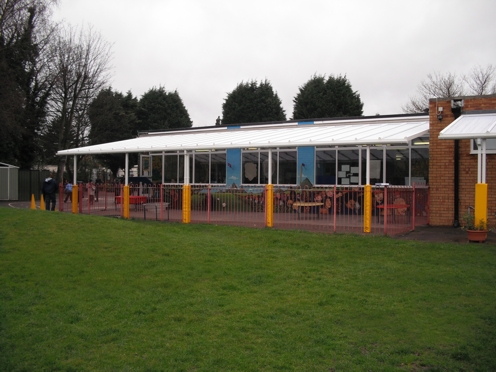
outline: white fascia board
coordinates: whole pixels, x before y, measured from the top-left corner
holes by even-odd
[[[479,138],[484,139],[492,139],[496,138],[496,133],[475,133],[463,134],[459,134],[453,133],[455,134],[440,134],[438,138],[442,140],[447,140],[468,139],[475,139]]]

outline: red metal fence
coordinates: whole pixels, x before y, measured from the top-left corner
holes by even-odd
[[[364,188],[336,186],[305,188],[299,188],[274,184],[272,221],[275,229],[297,229],[327,233],[356,233],[360,234],[364,232]],[[196,184],[191,186],[191,223],[202,223],[244,226],[261,228],[267,226],[267,190],[265,185],[234,188],[223,185]],[[428,224],[429,211],[428,188],[424,186],[418,187],[372,187],[372,207],[371,234],[393,235],[413,230],[416,226]],[[129,210],[130,218],[151,220],[183,222],[183,184],[145,185],[130,185],[130,201]],[[118,184],[79,184],[78,205],[78,213],[123,217],[123,186]],[[58,210],[72,212],[71,196],[65,194],[61,188]]]

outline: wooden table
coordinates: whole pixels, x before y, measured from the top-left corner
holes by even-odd
[[[298,211],[298,219],[300,219],[301,212],[300,208],[303,207],[319,207],[324,205],[324,203],[322,202],[294,202],[292,205],[293,208]],[[320,207],[317,214],[318,218],[320,218]]]

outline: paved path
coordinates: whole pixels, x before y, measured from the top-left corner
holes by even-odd
[[[29,209],[31,204],[30,202],[26,201],[0,201],[0,207],[22,208],[24,208]],[[39,206],[39,201],[36,204],[38,208]]]
[[[461,228],[433,226],[420,226],[414,231],[398,235],[392,237],[396,239],[424,241],[444,242],[469,243],[468,241],[466,231],[462,230]],[[496,245],[496,231],[492,231],[488,233],[488,237],[485,243],[471,243],[475,246],[480,244],[481,245],[493,244]]]

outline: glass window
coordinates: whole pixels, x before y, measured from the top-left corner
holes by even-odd
[[[259,152],[242,152],[242,183],[247,184],[259,184]]]
[[[184,155],[172,154],[166,154],[164,157],[164,183],[180,183],[184,182]]]
[[[486,139],[486,153],[489,154],[495,154],[496,152],[496,139]],[[471,154],[477,154],[478,152],[478,148],[476,140],[472,139],[471,142]]]
[[[269,174],[268,151],[244,151],[242,155],[242,184],[267,184],[269,181]],[[272,184],[296,184],[296,151],[281,151],[273,150],[272,155]]]
[[[199,152],[195,152],[194,161],[194,176],[193,183],[209,183],[209,171],[210,153]]]
[[[160,156],[152,156],[152,181],[155,182],[161,183],[162,181],[162,155],[158,155]]]
[[[141,176],[148,177],[152,176],[151,175],[150,166],[151,157],[150,156],[142,155],[141,157],[140,155],[141,161]]]
[[[323,185],[332,185],[336,184],[336,149],[330,149],[328,150],[320,150],[316,151],[316,184]]]
[[[259,162],[260,166],[260,171],[259,173],[260,181],[259,183],[263,184],[267,184],[268,182],[268,173],[269,169],[268,160],[268,152],[260,152],[260,158]],[[273,161],[272,167],[273,175],[274,175],[276,170],[275,165]],[[275,180],[271,181],[274,182]]]
[[[212,152],[211,154],[210,177],[210,183],[226,183],[226,153]]]
[[[411,171],[412,181],[410,185],[413,185],[414,182],[421,183],[428,183],[429,179],[429,148],[420,148],[412,147],[411,152]]]
[[[384,179],[383,174],[383,154],[384,152],[382,147],[375,147],[370,149],[370,184],[373,185],[377,183],[382,183]],[[366,149],[363,149],[362,154],[363,159],[362,162],[362,171],[361,171],[363,183],[366,184],[366,170],[367,165],[366,158],[367,156]]]
[[[338,149],[338,184],[343,185],[356,185],[360,184],[360,150],[361,149],[357,148],[352,150],[348,150]]]
[[[297,176],[296,174],[297,166],[297,151],[280,151],[278,152],[273,152],[273,157],[277,164],[277,180],[273,178],[272,181],[273,183],[282,184],[288,184],[295,185]],[[275,171],[275,167],[273,167],[274,173]]]
[[[407,148],[400,148],[396,149],[386,148],[386,182],[392,185],[404,185],[408,183],[409,175],[409,152]]]

